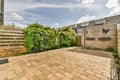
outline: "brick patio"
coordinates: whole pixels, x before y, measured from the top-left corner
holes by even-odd
[[[66,48],[54,50],[43,52],[35,54],[31,54],[23,56],[17,57],[13,57],[9,58],[9,61],[11,61],[7,64],[0,65],[0,80],[111,80],[111,65],[112,59],[110,58],[97,56],[81,53],[83,52],[72,51],[72,50],[77,47],[73,47],[69,48]]]

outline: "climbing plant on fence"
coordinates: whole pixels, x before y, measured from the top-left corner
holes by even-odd
[[[66,28],[60,31],[58,31],[55,29],[51,29],[50,27],[46,27],[37,23],[34,23],[30,25],[25,29],[25,45],[29,53],[36,52],[38,52],[48,50],[62,47],[66,47],[73,46],[75,42],[75,37],[76,39],[75,35],[75,32],[71,29],[70,28]]]

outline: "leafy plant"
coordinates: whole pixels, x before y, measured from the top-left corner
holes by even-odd
[[[107,48],[106,51],[112,52],[113,58],[114,56],[115,64],[115,65],[117,69],[118,75],[119,80],[120,78],[120,58],[118,54],[118,51],[115,49],[111,48]]]
[[[117,53],[117,50],[113,48],[110,47],[105,50],[109,52]]]
[[[30,53],[26,52],[25,53],[21,53],[15,55],[17,56],[20,56],[25,55]]]
[[[70,28],[65,29],[61,31],[58,31],[54,29],[49,28],[51,27],[46,27],[46,26],[44,27],[43,25],[36,23],[34,23],[30,25],[25,29],[25,45],[29,53],[38,52],[48,50],[62,47],[66,47],[73,46],[75,42],[75,37],[76,39],[75,35],[75,32]]]

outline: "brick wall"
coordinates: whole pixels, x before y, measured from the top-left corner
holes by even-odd
[[[10,28],[0,27],[0,57],[7,57],[17,55],[15,54],[26,52],[26,50],[24,44],[24,31],[21,29]]]
[[[116,32],[117,34],[116,30],[117,30],[116,24],[107,24],[105,25],[100,25],[87,27],[82,29],[82,46],[86,48],[101,49],[105,49],[111,47],[116,49],[117,47],[117,39],[116,34],[117,36]]]

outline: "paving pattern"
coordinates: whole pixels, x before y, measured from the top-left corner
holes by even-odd
[[[96,56],[77,52],[71,50],[77,47],[72,47],[70,48],[66,48],[54,50],[43,52],[35,54],[31,54],[23,56],[17,57],[13,57],[9,58],[9,60],[10,62],[6,64],[0,65],[0,80],[111,80],[111,64],[112,60],[111,58]]]

